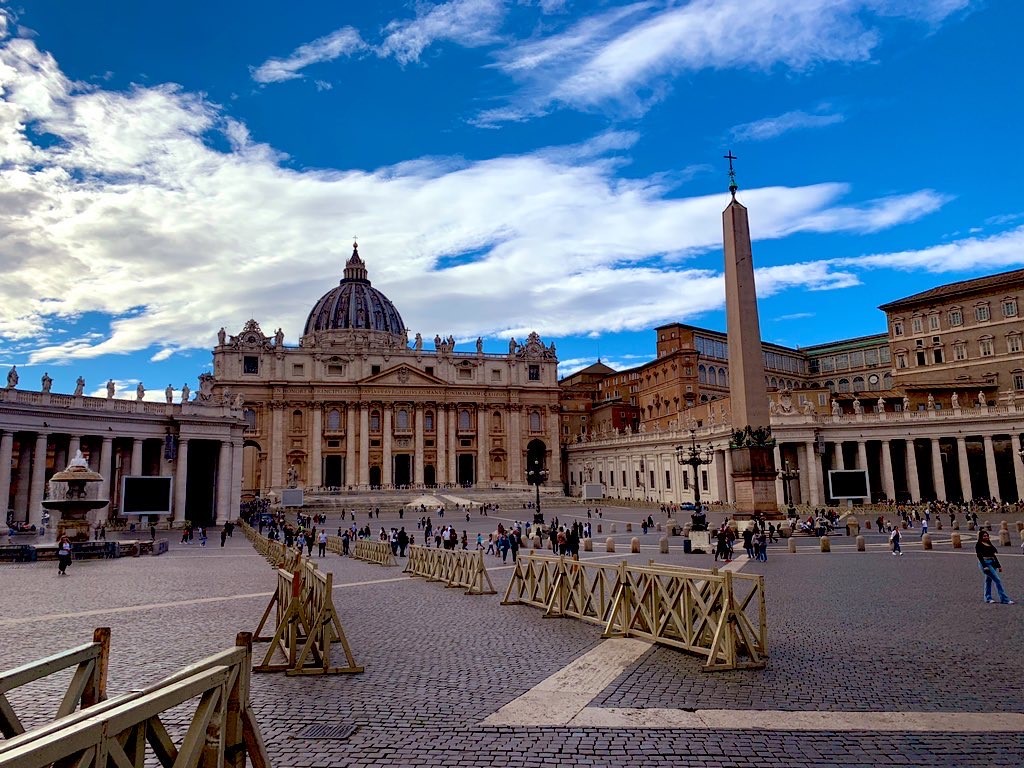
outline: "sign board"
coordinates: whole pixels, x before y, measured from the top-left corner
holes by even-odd
[[[867,469],[855,469],[851,470],[829,470],[829,476],[830,496],[835,499],[870,499],[869,475]]]
[[[173,478],[169,476],[123,476],[122,481],[121,506],[120,512],[121,516],[134,515],[168,515],[172,512],[173,486]]]
[[[304,503],[303,489],[282,489],[281,494],[281,507],[302,507]]]
[[[604,496],[604,486],[600,483],[584,483],[581,496],[581,500],[601,500]]]

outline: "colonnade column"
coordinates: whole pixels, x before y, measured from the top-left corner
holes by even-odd
[[[422,404],[416,404],[414,408],[414,446],[413,469],[413,482],[416,487],[421,487],[424,483],[424,409]]]
[[[845,469],[845,461],[842,448],[843,442],[837,440],[834,444],[834,456],[832,469],[839,470]]]
[[[233,519],[239,508],[241,497],[243,466],[243,456],[244,444],[242,438],[237,438],[232,441],[232,456],[231,477],[229,493],[229,507],[230,513],[228,519]]]
[[[217,469],[215,516],[217,525],[221,525],[230,518],[231,457],[231,443],[227,441],[221,441],[220,446]]]
[[[271,486],[279,488],[284,486],[285,482],[284,465],[284,404],[274,402],[271,406],[272,412],[272,435],[269,448],[270,462]]]
[[[719,449],[714,452],[713,470],[714,469],[713,475],[715,480],[715,500],[724,503],[728,501],[727,497],[728,493],[726,483],[725,456],[726,450]],[[677,500],[682,501],[683,497],[682,493],[684,489],[682,477],[686,474],[683,465],[679,465],[677,460],[676,464],[677,490]]]
[[[988,490],[989,496],[996,499],[1000,499],[1000,496],[993,444],[993,440],[991,435],[984,435],[983,439],[986,468],[989,489]]]
[[[810,488],[812,481],[810,473],[810,465],[811,457],[806,444],[799,444],[796,446],[798,465],[800,472],[798,478],[798,484],[800,491],[800,504],[807,504],[810,497]]]
[[[77,453],[81,448],[81,440],[80,436],[72,435],[69,440],[68,457],[69,462],[74,459]]]
[[[181,437],[178,442],[177,457],[175,462],[174,491],[174,502],[173,514],[176,520],[184,520],[186,513],[186,501],[188,454],[188,446],[189,440]]]
[[[905,441],[906,445],[906,463],[908,483],[908,490],[911,496],[911,501],[916,503],[921,500],[920,486],[914,439],[912,438]]]
[[[477,412],[477,471],[476,484],[488,483],[490,479],[489,464],[489,433],[487,427],[487,412],[486,407],[478,407]]]
[[[311,455],[309,476],[309,485],[314,488],[318,488],[323,485],[323,462],[322,457],[323,435],[323,404],[314,402],[312,416],[312,432],[310,436],[311,446]]]
[[[346,436],[345,473],[343,480],[343,485],[350,486],[356,485],[358,481],[357,474],[356,445],[356,408],[353,404],[349,404],[346,413],[346,424],[345,422]]]
[[[890,442],[887,440],[881,440],[881,476],[882,490],[886,499],[895,499],[895,490],[893,474],[891,450]]]
[[[508,482],[515,484],[524,484],[525,478],[523,463],[521,429],[521,407],[517,404],[511,404],[507,407],[508,421],[509,447],[508,468]]]
[[[780,507],[784,507],[786,503],[785,494],[785,482],[780,475],[779,472],[785,468],[782,459],[781,446],[777,441],[774,447],[774,460],[776,469],[775,476],[775,486],[777,503]]]
[[[946,501],[947,497],[941,457],[941,447],[938,438],[931,438],[929,442],[932,464],[932,471],[934,488],[937,500],[942,501]]]
[[[735,503],[735,487],[733,475],[733,465],[731,451],[728,447],[724,450],[727,498],[725,503]]]
[[[41,525],[43,509],[41,503],[44,497],[48,433],[37,433],[32,460],[31,479],[29,497],[28,519],[30,524]]]
[[[130,466],[130,474],[133,476],[142,476],[142,458],[143,440],[140,438],[133,438]]]
[[[1014,472],[1018,501],[1024,501],[1024,460],[1020,453],[1020,442],[1018,436],[1014,435],[1011,438],[1011,450],[1013,461]],[[8,455],[8,468],[10,463]],[[2,461],[2,455],[0,455],[0,461]]]
[[[808,496],[808,500],[811,505],[816,507],[821,502],[823,494],[823,487],[821,463],[817,450],[817,443],[814,441],[805,441],[805,452],[807,459],[806,471],[809,480],[808,487],[809,492]]]
[[[360,424],[358,462],[358,485],[365,487],[369,485],[369,406],[367,403],[360,403],[359,409],[360,415]]]
[[[13,431],[4,431],[0,436],[0,509],[5,515],[6,524],[6,512],[9,506],[13,445]]]
[[[964,501],[970,501],[973,497],[973,493],[966,446],[966,437],[958,437],[956,440],[957,446],[959,473],[962,497]]]
[[[112,499],[111,484],[112,444],[114,439],[110,436],[105,436],[102,440],[100,455],[100,461],[98,471],[103,478],[99,487],[99,494],[98,498],[108,500]],[[108,506],[106,513],[102,511],[97,512],[97,516],[106,515],[110,510]]]
[[[857,439],[858,460],[858,469],[869,470],[866,447],[866,441],[863,439]]]
[[[447,454],[448,468],[448,482],[452,484],[457,483],[458,478],[456,465],[457,459],[457,453],[456,448],[458,444],[457,419],[458,406],[450,406],[447,414],[449,449]]]
[[[383,413],[382,444],[382,472],[381,483],[386,488],[393,485],[393,459],[392,455],[393,447],[393,436],[392,432],[393,420],[393,408],[392,404],[384,404],[382,409]]]
[[[447,461],[446,457],[448,436],[447,423],[447,406],[439,403],[435,410],[435,420],[434,424],[435,430],[436,463],[435,470],[435,481],[437,485],[442,486],[448,482]]]
[[[32,445],[23,437],[19,447],[19,466],[17,490],[15,497],[15,512],[18,520],[28,520],[29,514],[29,493],[31,484],[28,480],[30,476],[30,469],[33,451]]]

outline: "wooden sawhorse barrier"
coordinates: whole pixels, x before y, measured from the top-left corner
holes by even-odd
[[[444,581],[446,588],[462,587],[466,589],[465,594],[497,594],[486,568],[482,551],[448,550],[416,545],[408,547],[408,560],[404,572],[414,576],[424,577],[429,581]]]
[[[385,566],[396,566],[397,564],[390,543],[386,541],[374,541],[362,539],[356,541],[352,552],[354,558]]]

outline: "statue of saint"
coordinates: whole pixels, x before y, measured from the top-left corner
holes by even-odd
[[[75,388],[74,393],[75,396],[82,396],[84,392],[85,381],[84,377],[80,376],[77,379]]]
[[[883,397],[879,397],[877,403],[877,413],[881,413],[885,411],[885,400]]]
[[[910,402],[908,396],[904,395],[903,400],[902,398],[903,411],[906,412],[910,410]]]
[[[107,399],[112,399],[114,396],[116,387],[113,379],[109,379],[106,385]]]
[[[434,340],[435,351],[436,350],[440,350],[442,341],[440,336],[436,334]]]
[[[987,400],[984,392],[979,390],[978,397],[978,403],[979,407],[987,407]]]
[[[226,343],[226,329],[222,326],[218,332],[218,344],[222,346]]]
[[[7,376],[7,388],[12,389],[16,387],[19,380],[19,376],[16,369],[16,366],[12,366]]]
[[[189,401],[190,391],[189,387],[186,382],[181,389],[181,402],[185,403]]]
[[[173,401],[173,388],[171,384],[168,384],[165,390],[165,395],[166,403],[171,404]]]
[[[279,328],[275,333],[275,346],[279,347],[283,346],[284,336],[283,329]]]
[[[140,381],[137,386],[136,390],[137,400],[142,401],[140,400],[144,400],[145,390],[143,383]]]
[[[859,415],[863,414],[863,407],[858,397],[853,400],[853,409],[855,414]]]
[[[478,337],[476,341],[476,350],[478,354],[483,354],[483,344],[482,337]]]
[[[831,412],[833,417],[837,417],[841,415],[841,409],[839,404],[836,399],[831,399]]]
[[[509,344],[509,354],[511,355],[515,354],[518,346],[516,341],[514,337],[511,337]]]
[[[933,394],[929,392],[927,398],[927,404],[928,410],[935,410],[935,400]]]
[[[954,391],[951,397],[951,407],[954,409],[959,409],[960,407],[958,392]]]
[[[423,341],[421,333],[416,333],[415,338],[415,342],[414,346],[416,351],[422,351]]]
[[[51,390],[53,379],[49,377],[48,372],[44,372],[41,381],[42,387],[41,391],[48,394]]]

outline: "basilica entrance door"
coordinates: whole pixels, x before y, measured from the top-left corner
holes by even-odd
[[[426,465],[424,468],[424,482],[427,487],[436,485],[436,473],[433,465]]]
[[[324,460],[324,485],[333,488],[343,487],[342,464],[342,457],[335,455],[327,455]]]
[[[381,481],[382,474],[380,466],[371,466],[369,469],[369,482],[372,487],[380,487],[382,480]]]
[[[471,485],[475,483],[475,458],[474,454],[469,453],[458,455],[457,466],[457,483],[461,485]]]
[[[412,456],[405,454],[398,454],[393,457],[394,467],[394,484],[399,487],[404,486],[408,486],[412,484]]]

